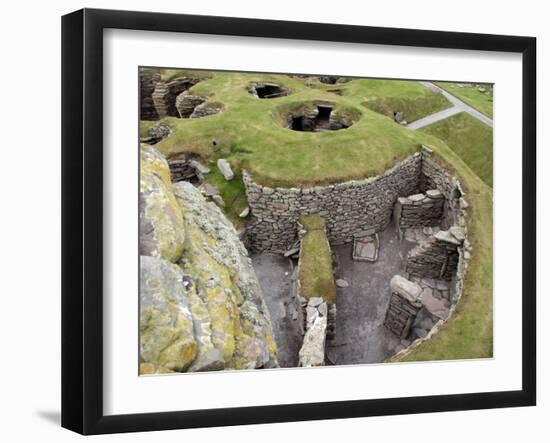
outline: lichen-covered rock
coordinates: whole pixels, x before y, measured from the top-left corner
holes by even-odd
[[[165,159],[153,147],[141,146],[140,201],[140,255],[146,255],[164,258],[175,263],[181,255],[183,249],[184,231],[181,209],[170,189],[171,185],[170,172]]]
[[[175,373],[175,371],[173,371],[163,366],[158,365],[151,363],[140,363],[139,371],[140,375],[149,375],[164,374],[168,374]]]
[[[207,202],[198,189],[185,181],[170,185],[167,162],[153,147],[142,148],[141,193],[145,201],[143,218],[155,228],[154,235],[141,231],[140,244],[142,270],[140,275],[141,303],[140,371],[147,374],[170,370],[177,371],[201,371],[227,369],[245,369],[277,367],[276,348],[268,311],[249,257],[233,226],[215,204]]]
[[[312,324],[305,333],[303,344],[299,352],[299,366],[304,367],[324,366],[327,321],[327,316],[317,316]]]
[[[161,258],[142,256],[140,260],[140,359],[142,363],[150,363],[175,371],[182,371],[188,368],[195,358],[197,353],[197,345],[194,333],[193,319],[189,306],[186,287],[181,269],[177,266]]]
[[[239,369],[244,368],[271,367],[277,366],[276,347],[272,332],[269,314],[248,254],[240,240],[234,227],[215,204],[206,202],[200,191],[187,182],[179,182],[172,187],[182,209],[186,234],[184,252],[179,263],[185,273],[194,277],[197,293],[207,307],[210,314],[213,345],[222,352],[225,368]]]

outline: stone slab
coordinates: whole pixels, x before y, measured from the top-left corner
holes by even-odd
[[[392,292],[398,294],[414,305],[418,305],[420,302],[420,296],[422,292],[422,288],[417,284],[399,275],[395,275],[390,281],[390,285]]]
[[[441,299],[434,297],[432,291],[428,291],[424,290],[421,295],[421,301],[423,306],[433,315],[443,320],[447,318],[449,314],[449,310]]]
[[[353,254],[353,259],[359,261],[366,261],[373,262],[377,261],[378,257],[379,249],[379,239],[377,234],[354,239]]]

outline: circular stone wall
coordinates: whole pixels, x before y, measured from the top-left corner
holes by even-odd
[[[346,129],[350,127],[358,121],[361,116],[361,112],[353,108],[345,108],[331,102],[323,101],[312,101],[310,102],[300,102],[289,104],[279,107],[275,115],[280,124],[284,127],[295,131],[308,132],[331,131]]]
[[[254,83],[248,87],[248,92],[251,94],[256,96],[261,99],[270,99],[287,96],[291,93],[288,89],[284,88],[277,84],[273,83]]]

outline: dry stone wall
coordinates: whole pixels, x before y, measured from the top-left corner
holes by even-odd
[[[155,89],[156,84],[160,82],[161,78],[160,73],[140,73],[140,120],[156,120],[159,118],[152,96],[153,92]]]
[[[248,247],[255,252],[269,251],[280,252],[288,250],[297,239],[297,220],[300,215],[317,213],[325,219],[329,241],[333,245],[341,244],[353,241],[354,237],[360,237],[384,230],[391,221],[394,204],[399,196],[407,196],[417,192],[422,165],[422,155],[417,153],[400,162],[381,176],[355,181],[350,181],[338,184],[305,188],[273,188],[256,184],[247,172],[243,170],[243,177],[252,217],[247,225]]]
[[[445,198],[439,189],[433,189],[426,192],[413,195],[406,197],[399,197],[394,210],[394,215],[397,226],[401,229],[420,227],[439,226],[441,222],[444,212]]]
[[[448,231],[440,231],[409,252],[406,262],[406,272],[411,276],[447,280],[451,280],[456,273],[459,256],[458,249],[462,244],[465,238],[463,230],[459,226],[454,226]]]
[[[457,178],[452,176],[432,158],[432,150],[423,145],[422,150],[422,171],[420,179],[420,187],[422,190],[433,189],[439,189],[445,198],[445,204],[441,227],[447,229],[458,222],[460,211],[468,206],[462,197],[464,193]]]
[[[420,244],[409,253],[405,266],[407,275],[413,279],[431,279],[434,283],[447,279],[450,289],[450,308],[447,308],[443,301],[431,295],[429,288],[423,288],[423,292],[418,297],[422,305],[413,326],[419,322],[419,313],[426,312],[430,314],[435,323],[426,334],[415,339],[410,345],[386,361],[399,361],[423,343],[431,339],[439,330],[441,326],[451,319],[463,292],[464,281],[471,256],[472,248],[468,238],[468,232],[466,220],[468,204],[458,178],[452,176],[432,158],[432,153],[430,149],[423,146],[422,151],[422,172],[420,178],[420,190],[437,188],[445,196],[445,204],[443,212],[442,223],[446,230],[437,232],[426,241]],[[392,294],[392,301],[396,300]]]
[[[385,316],[384,325],[394,333],[403,339],[407,337],[419,311],[423,307],[420,296],[422,292],[422,288],[417,284],[408,280],[396,274],[392,279],[390,283],[391,293],[390,303]]]
[[[152,94],[152,99],[158,115],[160,119],[167,116],[172,116],[179,117],[179,113],[176,107],[176,97],[193,86],[201,80],[201,79],[184,77],[179,77],[167,83],[161,82],[156,83],[155,88]]]

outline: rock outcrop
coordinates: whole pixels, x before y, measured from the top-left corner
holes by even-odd
[[[151,374],[174,372],[264,368],[277,367],[276,346],[273,336],[269,314],[249,257],[234,228],[215,204],[206,202],[198,189],[186,182],[171,184],[168,163],[157,150],[145,145],[141,150],[140,210],[140,374]]]

